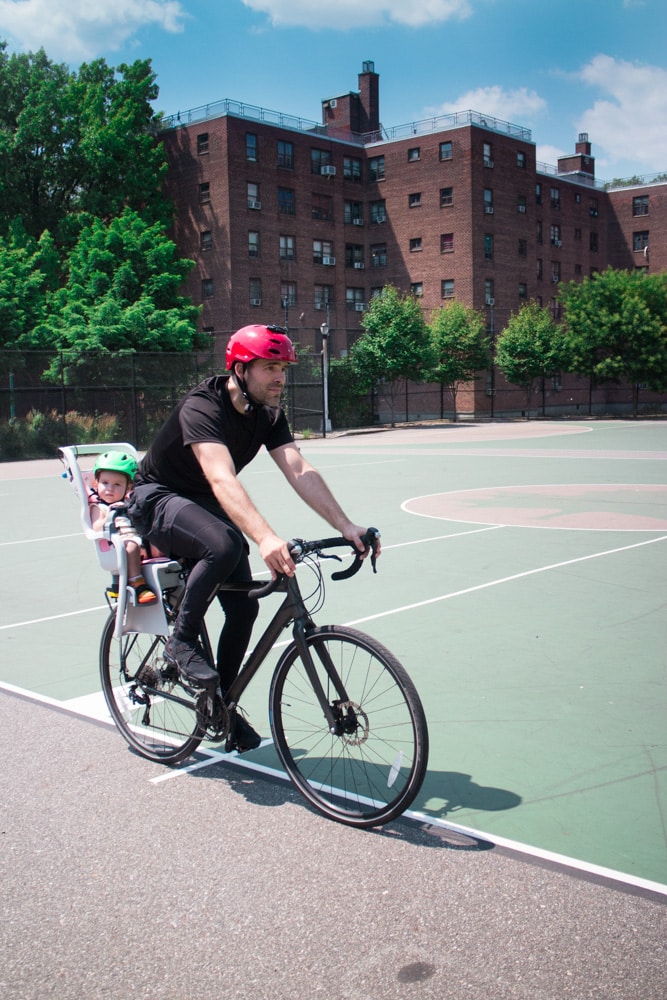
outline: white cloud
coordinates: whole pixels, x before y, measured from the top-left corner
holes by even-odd
[[[155,26],[169,32],[180,32],[185,13],[179,0],[0,0],[0,37],[14,40],[18,49],[36,51],[43,46],[50,59],[77,62],[98,57],[101,52],[119,48],[144,25]]]
[[[469,110],[477,111],[492,117],[518,124],[533,123],[546,110],[546,102],[535,91],[522,87],[508,92],[499,85],[474,89],[463,94],[452,102],[446,102],[435,108],[426,109],[429,115],[449,114],[460,111]]]
[[[540,144],[536,146],[536,159],[538,163],[542,163],[551,166],[556,166],[559,158],[569,154],[557,146],[546,144]],[[573,150],[571,150],[570,155],[572,154]]]
[[[605,151],[608,162],[621,161],[627,157],[645,167],[647,173],[667,169],[667,70],[658,67],[632,63],[601,54],[593,58],[578,74],[579,80],[603,92],[604,96],[598,100],[577,119],[577,130],[589,133],[590,141]]]
[[[296,26],[317,29],[341,30],[379,25],[398,24],[410,27],[420,27],[443,22],[452,18],[464,19],[472,13],[471,0],[366,0],[362,3],[357,0],[333,0],[327,3],[316,0],[243,0],[244,4],[252,10],[267,14],[272,25],[276,27]]]

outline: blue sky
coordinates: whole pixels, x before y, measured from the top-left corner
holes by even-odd
[[[381,122],[387,127],[454,111],[472,109],[531,129],[538,160],[554,165],[559,155],[572,152],[579,132],[589,133],[599,180],[667,172],[667,3],[663,0],[560,0],[552,5],[533,0],[308,0],[0,0],[0,39],[7,40],[9,52],[44,49],[51,59],[73,67],[102,56],[111,66],[150,57],[161,93],[156,108],[170,114],[229,98],[319,122],[322,99],[356,90],[363,61],[372,60],[380,77]]]

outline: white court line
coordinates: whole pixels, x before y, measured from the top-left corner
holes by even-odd
[[[24,621],[0,626],[0,630],[5,630],[57,620],[84,614],[91,612],[108,609],[108,605],[97,606],[85,609],[48,616],[42,618]]]
[[[486,841],[525,856],[539,859],[584,873],[667,896],[667,885],[583,861],[476,829],[449,822],[422,812],[407,810],[402,817],[412,821],[452,831],[474,839]],[[150,784],[157,784],[223,761],[246,770],[276,778],[286,783],[292,783],[285,772],[241,757],[237,754],[227,754],[208,748],[200,748],[198,752],[205,753],[206,759],[149,779]],[[89,720],[107,722],[97,716],[91,716],[67,703],[0,681],[0,689]],[[272,740],[264,739],[261,746],[271,745]],[[109,719],[108,723],[111,727],[114,723]]]
[[[48,536],[41,538],[34,538],[4,542],[0,542],[0,547],[14,545],[19,545],[37,543],[41,543],[51,541],[57,541],[68,538],[77,537],[84,537],[81,531],[55,536]]]
[[[667,540],[667,534],[656,538],[650,539],[613,549],[607,550],[536,568],[493,580],[456,591],[353,620],[345,623],[350,626],[404,612],[475,592],[528,577],[533,575],[595,559],[616,554],[659,542]]]

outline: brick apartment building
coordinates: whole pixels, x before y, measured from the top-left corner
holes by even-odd
[[[330,354],[341,356],[361,333],[360,321],[369,299],[388,283],[422,297],[425,318],[453,297],[486,313],[490,333],[497,334],[523,302],[534,298],[558,316],[557,285],[611,267],[667,270],[667,182],[614,188],[598,183],[588,135],[579,135],[574,154],[561,158],[556,169],[537,163],[530,130],[470,110],[385,130],[380,121],[379,78],[372,62],[365,62],[358,80],[359,89],[322,102],[321,124],[226,100],[167,120],[163,136],[168,158],[167,188],[176,208],[174,235],[181,254],[196,261],[187,291],[202,307],[201,326],[213,336],[220,356],[230,332],[251,322],[281,322],[300,345],[320,350],[322,322],[328,324]],[[480,415],[521,410],[524,397],[504,384],[498,373],[488,372],[460,397],[465,412]],[[582,379],[541,387],[541,403],[554,413],[582,410],[590,396]]]

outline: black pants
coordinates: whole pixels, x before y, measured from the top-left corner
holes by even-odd
[[[209,509],[189,499],[160,490],[159,498],[151,497],[149,503],[142,502],[147,487],[140,487],[135,491],[137,503],[130,505],[130,515],[148,541],[170,556],[186,560],[191,568],[175,627],[175,635],[182,640],[197,639],[205,613],[215,595],[216,585],[226,582],[246,582],[252,579],[248,556],[248,545],[240,530],[219,510]],[[218,640],[216,665],[221,678],[221,691],[226,692],[240,669],[258,612],[258,601],[248,598],[247,594],[222,591],[216,595],[226,618]]]

